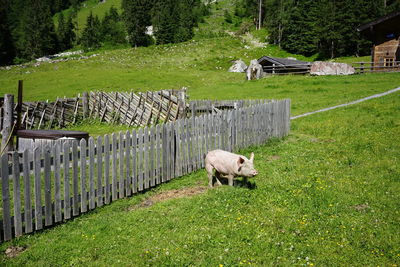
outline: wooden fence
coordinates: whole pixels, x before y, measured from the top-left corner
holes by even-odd
[[[142,126],[146,126],[159,123],[161,121],[172,121],[185,116],[186,105],[185,104],[186,94],[185,90],[178,91],[166,90],[155,92],[148,92],[135,94],[134,92],[113,92],[109,93],[101,92],[91,92],[89,95],[89,103],[90,117],[96,117],[103,121],[111,123],[119,123],[129,125]]]
[[[59,98],[53,102],[46,101],[30,102],[23,102],[21,109],[21,127],[24,129],[51,129],[56,127],[61,128],[74,123],[83,118],[89,117],[96,118],[106,122],[119,123],[137,126],[143,126],[157,123],[160,121],[172,121],[185,115],[186,90],[161,90],[163,91],[140,93],[136,94],[133,92],[115,92],[111,93],[99,92],[89,92],[75,98]],[[3,130],[3,122],[4,112],[2,103],[0,100],[0,130]],[[14,113],[15,121],[17,117],[17,104],[15,104]]]
[[[204,167],[204,158],[207,152],[216,148],[232,151],[263,143],[271,137],[283,137],[289,133],[290,123],[290,100],[261,102],[256,105],[222,112],[215,114],[205,114],[131,131],[116,133],[95,138],[91,137],[88,142],[82,139],[79,144],[76,140],[62,144],[58,143],[51,147],[37,148],[33,150],[26,150],[22,153],[15,152],[3,155],[0,159],[1,189],[1,214],[0,228],[1,240],[4,241],[51,226],[112,202],[118,199],[127,197],[172,179],[192,172]]]

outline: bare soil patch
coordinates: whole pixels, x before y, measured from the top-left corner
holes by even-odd
[[[268,159],[270,161],[279,160],[281,157],[278,155],[271,155],[273,156],[269,156]]]
[[[154,204],[160,202],[168,200],[173,199],[188,197],[204,193],[207,189],[207,187],[203,186],[197,186],[195,187],[190,187],[181,189],[165,191],[150,197],[145,200],[139,204],[133,206],[128,209],[129,211],[138,209],[139,208],[143,208],[150,207]]]
[[[10,246],[12,247],[8,247],[5,251],[6,252],[4,252],[7,257],[12,258],[16,257],[21,253],[27,249],[24,247],[14,246]]]
[[[371,207],[367,204],[359,204],[361,205],[357,205],[353,206],[354,209],[360,212],[361,211],[365,211],[369,209]]]

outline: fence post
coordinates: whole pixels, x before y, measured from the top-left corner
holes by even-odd
[[[364,62],[361,62],[360,65],[360,73],[364,73]]]
[[[83,115],[84,120],[85,119],[88,118],[89,108],[89,99],[88,99],[89,97],[87,92],[84,92],[82,96]]]
[[[186,117],[186,90],[181,90],[178,95],[178,110],[179,114],[178,118],[180,118],[181,119]]]
[[[14,95],[9,94],[5,94],[4,99],[4,121],[2,135],[2,141],[1,146],[4,151],[12,151],[13,149],[13,138],[12,140],[14,121]]]

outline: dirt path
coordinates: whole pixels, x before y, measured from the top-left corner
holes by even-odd
[[[385,92],[366,97],[361,99],[346,103],[330,107],[322,109],[316,111],[310,112],[295,116],[290,118],[292,120],[303,117],[311,115],[318,113],[327,111],[332,110],[338,108],[347,106],[360,103],[371,99],[377,98],[400,91],[400,87],[393,89]]]

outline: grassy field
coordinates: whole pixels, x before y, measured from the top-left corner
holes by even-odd
[[[2,254],[0,258],[1,263],[8,266],[67,265],[104,266],[108,265],[159,266],[231,266],[244,265],[263,266],[278,265],[335,266],[339,265],[356,266],[396,266],[400,265],[399,174],[400,142],[398,134],[400,130],[400,93],[394,94],[348,107],[292,121],[292,133],[284,140],[272,140],[263,146],[250,148],[240,152],[247,155],[252,151],[256,153],[255,163],[260,175],[254,179],[255,189],[223,186],[213,189],[204,189],[207,183],[206,174],[202,171],[172,181],[146,193],[114,203],[59,226],[33,235],[23,237],[0,246],[2,251],[11,246],[21,246],[27,249],[18,256],[10,260]],[[173,198],[187,194],[188,190],[200,193],[191,197]]]

